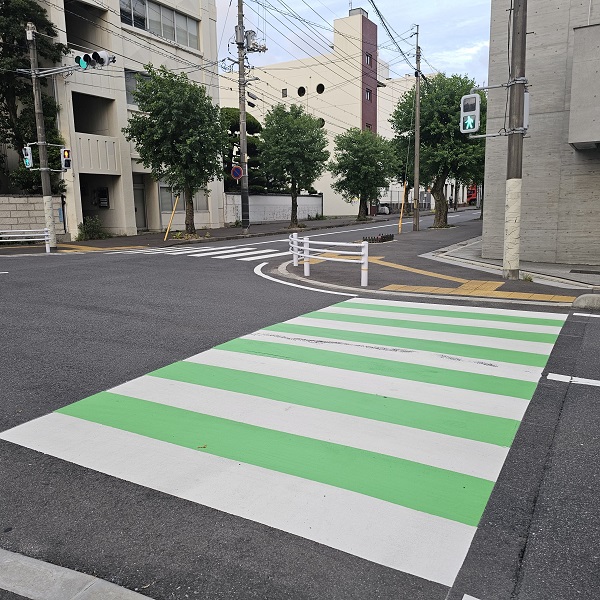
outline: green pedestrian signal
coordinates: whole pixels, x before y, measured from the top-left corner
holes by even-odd
[[[28,169],[32,168],[33,164],[32,154],[32,150],[30,146],[26,146],[22,149],[24,166]]]
[[[481,99],[479,94],[469,94],[461,98],[461,114],[460,129],[461,133],[476,133],[480,128],[480,109]]]

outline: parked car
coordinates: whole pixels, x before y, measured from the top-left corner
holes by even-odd
[[[389,205],[385,204],[378,204],[377,214],[389,215],[390,214],[390,210]]]

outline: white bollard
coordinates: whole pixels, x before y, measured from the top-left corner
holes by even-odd
[[[364,241],[361,244],[361,249],[362,253],[361,260],[361,287],[368,287],[368,265],[369,257],[368,246],[368,242]]]
[[[309,243],[309,238],[304,236],[303,241],[303,254],[304,274],[305,278],[310,276],[310,265],[309,258],[310,260]]]
[[[298,240],[298,234],[293,232],[292,237],[291,244],[291,248],[293,256],[293,266],[297,268],[299,263],[298,258],[299,251]]]
[[[45,241],[45,249],[46,253],[50,253],[50,236],[49,229],[47,228],[44,229]]]

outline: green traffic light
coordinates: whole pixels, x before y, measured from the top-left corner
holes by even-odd
[[[82,56],[76,56],[75,59],[76,64],[85,70],[88,66],[88,62],[86,62]]]

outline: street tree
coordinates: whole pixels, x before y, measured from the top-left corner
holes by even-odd
[[[328,169],[337,180],[331,186],[337,192],[348,202],[359,199],[359,206],[357,220],[363,220],[367,218],[369,204],[379,199],[382,188],[387,188],[397,173],[398,167],[392,143],[380,136],[370,131],[363,131],[357,128],[352,128],[347,131],[335,137],[334,159],[328,164]]]
[[[468,184],[479,178],[484,167],[485,157],[485,145],[483,141],[470,139],[468,135],[460,134],[460,101],[462,96],[468,94],[475,85],[475,81],[465,76],[456,75],[448,76],[442,73],[428,79],[421,88],[421,113],[420,178],[423,183],[430,186],[435,202],[435,212],[434,227],[447,227],[448,202],[443,191],[447,178],[454,178],[458,183]],[[390,120],[396,134],[395,143],[400,156],[406,154],[407,146],[414,143],[414,115],[415,93],[414,87],[402,96]],[[481,107],[482,115],[482,129],[485,130],[486,97],[482,95]]]
[[[221,123],[219,108],[213,104],[204,87],[191,82],[185,73],[174,74],[163,66],[156,68],[149,64],[144,67],[146,71],[145,77],[138,77],[136,89],[133,94],[140,111],[132,115],[123,131],[127,140],[133,141],[145,167],[150,168],[155,180],[163,180],[175,190],[182,193],[185,201],[185,219],[186,233],[195,234],[193,195],[200,190],[208,194],[208,185],[211,180],[221,178],[223,174],[223,153],[226,147],[226,136]]]
[[[262,133],[262,158],[265,170],[275,181],[280,181],[289,186],[291,197],[291,216],[290,227],[298,227],[297,206],[297,197],[301,191],[310,189],[315,180],[322,174],[329,156],[326,134],[319,120],[305,112],[302,106],[292,105],[288,108],[280,103],[267,113]]]
[[[33,0],[3,0],[0,5],[0,143],[20,153],[26,143],[37,141],[33,95],[31,78],[18,74],[16,69],[30,69],[29,53],[25,31],[28,22],[34,23],[39,34],[36,39],[38,54],[41,60],[57,64],[68,51],[67,46],[53,41],[57,34],[55,27],[48,18],[46,10]],[[42,100],[47,142],[58,144],[63,143],[55,122],[59,107],[50,94],[42,93]],[[19,167],[10,174],[10,179],[14,188],[31,193],[41,192],[41,179],[38,171],[30,171],[24,168],[20,160]],[[50,147],[49,157],[51,168],[60,168],[60,156],[58,150]],[[61,188],[59,175],[51,174],[53,191],[57,192]],[[37,147],[33,146],[34,164],[39,165]],[[47,88],[47,79],[41,79],[43,89]]]

